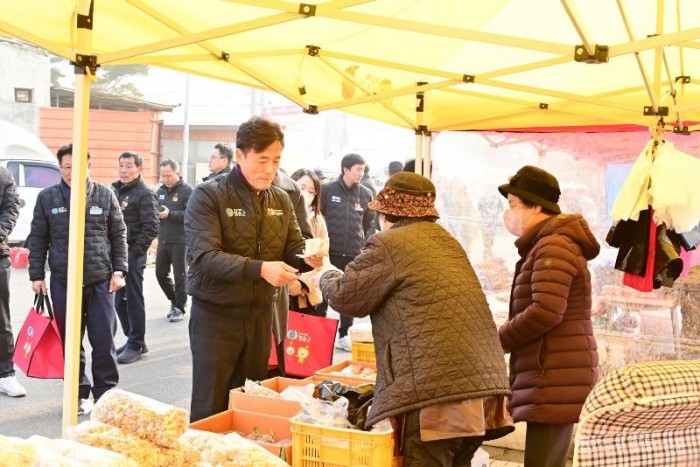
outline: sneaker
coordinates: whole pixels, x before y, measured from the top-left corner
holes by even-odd
[[[121,364],[127,364],[135,362],[142,359],[143,350],[135,350],[127,347],[124,351],[117,356],[117,362]]]
[[[11,397],[22,397],[27,395],[26,390],[17,380],[15,376],[8,376],[0,379],[0,393],[3,393]]]
[[[127,345],[125,344],[116,349],[116,354],[117,356],[123,352],[127,347]],[[141,349],[141,353],[144,354],[148,353],[149,350],[145,344],[144,345]]]
[[[170,323],[171,322],[178,322],[183,320],[184,312],[180,309],[176,307],[173,307],[172,312],[169,318]]]
[[[335,348],[349,352],[351,352],[352,348],[351,347],[351,342],[349,336],[346,336],[338,338],[335,344]]]
[[[87,398],[89,399],[80,399],[79,401],[78,414],[79,416],[84,415],[89,415],[93,409],[94,405],[94,403],[91,399]]]
[[[172,305],[166,317],[168,319],[170,319],[176,311],[177,309],[177,307],[173,306]]]

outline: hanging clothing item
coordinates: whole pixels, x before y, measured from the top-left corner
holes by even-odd
[[[639,220],[639,214],[650,205],[655,209],[654,220],[658,223],[664,223],[668,228],[680,233],[692,230],[700,220],[700,186],[697,182],[697,175],[700,171],[700,159],[677,150],[673,144],[668,142],[650,140],[634,164],[627,178],[623,184],[610,212],[614,220]]]
[[[615,264],[615,269],[639,276],[644,276],[647,271],[647,261],[649,250],[650,227],[651,215],[649,208],[639,213],[638,221],[624,220],[618,222],[612,226],[606,238],[606,242],[611,246],[619,249]]]
[[[649,292],[653,290],[654,267],[655,263],[657,226],[652,219],[653,210],[648,210],[645,217],[648,219],[646,225],[642,222],[642,226],[646,226],[645,233],[646,252],[643,258],[644,264],[644,272],[641,274],[637,274],[626,272],[623,279],[623,284],[643,292]],[[619,252],[623,252],[622,247]]]

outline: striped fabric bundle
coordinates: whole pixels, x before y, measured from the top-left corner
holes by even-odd
[[[596,385],[588,397],[582,411],[576,435],[574,466],[631,466],[683,466],[700,465],[700,360],[681,361],[649,362],[631,365],[612,372]]]

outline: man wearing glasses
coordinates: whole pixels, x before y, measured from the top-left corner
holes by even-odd
[[[231,171],[231,166],[233,155],[232,148],[228,145],[223,143],[219,143],[214,146],[212,153],[209,158],[209,169],[211,173],[201,180],[205,182],[221,174],[225,174]]]
[[[92,410],[91,391],[96,401],[108,390],[116,386],[119,379],[114,344],[117,322],[115,306],[115,293],[125,286],[125,275],[128,271],[126,229],[117,198],[110,188],[88,179],[82,183],[87,183],[84,253],[81,340],[86,330],[92,349],[91,357],[93,382],[88,379],[85,372],[86,357],[81,343],[79,375],[79,414],[87,414]],[[30,234],[27,241],[29,250],[29,276],[35,294],[47,294],[44,265],[48,254],[49,266],[51,273],[50,288],[55,314],[63,340],[65,335],[69,229],[72,157],[72,144],[60,148],[57,153],[62,179],[59,183],[43,190],[39,193],[34,211]]]

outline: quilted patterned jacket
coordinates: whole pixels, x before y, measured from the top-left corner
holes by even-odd
[[[375,395],[367,423],[371,425],[386,418],[440,403],[509,394],[505,363],[493,319],[484,294],[465,252],[457,241],[442,227],[434,222],[423,220],[402,220],[388,230],[373,235],[358,257],[346,267],[344,275],[338,271],[325,272],[320,282],[323,293],[334,309],[344,314],[360,317],[370,315],[378,365],[378,371]]]
[[[598,255],[599,245],[584,219],[578,214],[567,215],[563,214],[548,219],[533,227],[515,242],[522,260],[517,263],[511,295],[509,319],[499,330],[502,347],[510,353],[511,413],[515,421],[561,424],[574,423],[578,421],[583,403],[598,379],[598,354],[591,321],[591,280],[587,262]]]
[[[275,288],[260,276],[262,261],[283,261],[303,272],[312,269],[295,255],[303,253],[304,242],[288,195],[282,190],[273,186],[261,193],[261,201],[256,199],[257,195],[248,188],[238,169],[234,168],[228,175],[217,177],[196,187],[191,196],[185,212],[185,231],[190,265],[187,276],[186,292],[210,310],[231,316],[246,318],[265,312],[270,314]]]

